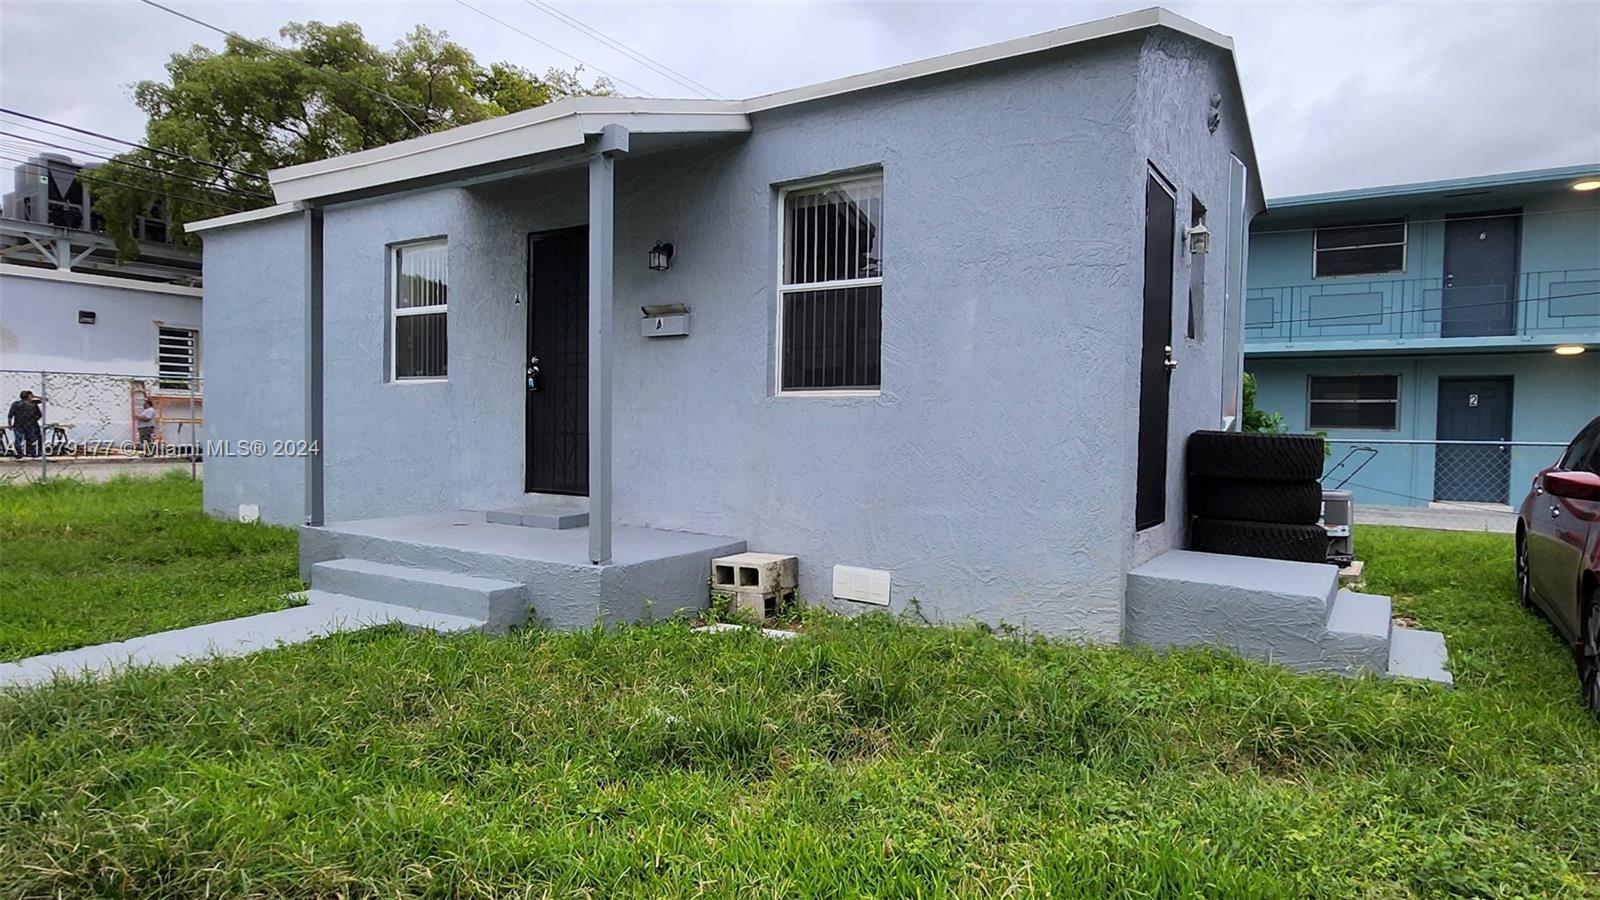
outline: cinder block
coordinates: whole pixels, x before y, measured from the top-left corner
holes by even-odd
[[[733,611],[759,619],[773,618],[779,608],[795,599],[798,580],[798,561],[796,556],[754,552],[745,552],[712,560],[712,592],[731,597]]]
[[[713,559],[713,588],[717,590],[758,589],[762,592],[769,593],[795,589],[797,585],[798,556],[753,552],[747,552]]]

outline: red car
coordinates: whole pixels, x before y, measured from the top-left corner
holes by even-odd
[[[1516,537],[1516,557],[1519,598],[1526,607],[1542,609],[1575,652],[1583,699],[1590,709],[1600,714],[1600,416],[1580,431],[1555,465],[1537,474],[1520,509]]]

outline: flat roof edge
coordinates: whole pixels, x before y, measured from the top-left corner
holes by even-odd
[[[285,202],[266,207],[190,222],[183,226],[185,232],[193,234],[202,233],[217,229],[273,219],[303,211],[304,205],[296,202]]]
[[[1338,191],[1298,195],[1268,199],[1268,209],[1290,208],[1401,197],[1458,190],[1556,182],[1590,176],[1600,177],[1600,162],[1588,164],[1519,171],[1452,179],[1384,185]]]
[[[91,273],[66,271],[50,268],[0,263],[0,276],[12,276],[50,281],[97,286],[116,289],[168,294],[198,298],[203,296],[202,288],[163,282],[140,281],[136,279]]]

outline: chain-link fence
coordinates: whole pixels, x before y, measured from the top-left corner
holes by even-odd
[[[8,411],[7,427],[0,430],[0,467],[39,466],[33,477],[49,478],[51,463],[88,460],[105,461],[155,459],[190,463],[191,475],[198,475],[197,464],[204,454],[203,386],[201,377],[170,373],[145,375],[0,369],[0,395]],[[37,417],[21,407],[22,403],[33,404]]]
[[[1479,505],[1508,506],[1518,504],[1535,474],[1556,461],[1566,444],[1561,442],[1376,439],[1328,439],[1330,454],[1323,479],[1324,487],[1353,490],[1363,502],[1380,505]]]

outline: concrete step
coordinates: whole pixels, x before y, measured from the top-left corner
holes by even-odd
[[[589,498],[547,495],[531,498],[515,506],[487,511],[484,520],[491,524],[499,524],[562,530],[587,526],[589,519]]]
[[[315,589],[305,592],[308,608],[321,609],[333,625],[333,630],[356,630],[390,624],[400,624],[408,628],[447,634],[484,630],[487,623],[483,619],[385,603]]]
[[[1128,642],[1161,648],[1198,645],[1222,645],[1246,657],[1274,662],[1295,669],[1325,669],[1323,639],[1330,610],[1337,591],[1338,570],[1335,566],[1173,550],[1162,554],[1129,573],[1126,586],[1125,638]]]
[[[349,558],[342,558],[315,563],[311,568],[311,585],[317,591],[383,604],[474,620],[490,631],[502,631],[527,619],[528,597],[525,584],[443,571]]]
[[[1337,593],[1331,607],[1322,640],[1324,670],[1352,674],[1367,671],[1383,674],[1389,665],[1392,622],[1392,605],[1389,597],[1362,593],[1341,589]]]
[[[1438,632],[1394,626],[1392,631],[1389,657],[1386,669],[1389,676],[1428,680],[1449,686],[1453,684],[1453,675],[1446,669],[1447,651],[1444,636]]]

